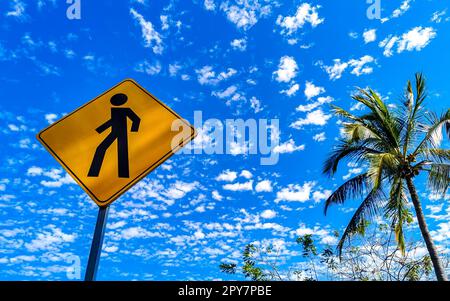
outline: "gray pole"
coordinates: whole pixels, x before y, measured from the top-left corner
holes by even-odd
[[[99,207],[99,209],[94,235],[92,242],[87,268],[85,276],[85,281],[96,281],[96,275],[100,258],[103,240],[105,229],[106,221],[109,209],[109,205],[105,207]]]

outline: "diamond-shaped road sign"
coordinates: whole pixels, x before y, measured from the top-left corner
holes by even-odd
[[[100,207],[107,206],[195,137],[196,133],[194,128],[168,107],[148,92],[133,80],[127,79],[54,123],[39,133],[37,138],[75,180]],[[178,122],[179,126],[173,126],[174,122]]]

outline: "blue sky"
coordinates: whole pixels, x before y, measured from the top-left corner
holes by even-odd
[[[203,118],[280,119],[280,161],[274,166],[260,166],[260,156],[240,154],[238,149],[234,155],[176,155],[111,205],[98,279],[185,280],[242,279],[222,274],[217,267],[222,262],[236,262],[245,244],[256,241],[277,246],[287,267],[301,260],[295,241],[296,235],[312,233],[324,244],[336,244],[332,230],[342,230],[357,205],[356,201],[332,209],[327,217],[323,216],[323,202],[327,195],[349,175],[360,173],[365,166],[345,166],[332,180],[321,176],[322,162],[340,134],[339,120],[330,113],[329,102],[358,113],[360,109],[350,97],[356,86],[374,88],[391,104],[397,103],[407,80],[417,71],[425,72],[429,86],[428,107],[438,113],[449,107],[450,58],[448,51],[450,36],[448,4],[443,1],[420,0],[404,1],[381,1],[381,19],[368,19],[366,12],[369,5],[364,0],[338,1],[209,0],[185,1],[81,1],[81,20],[68,20],[66,1],[46,0],[33,1],[11,0],[0,3],[0,136],[2,140],[0,174],[0,279],[67,280],[67,268],[79,257],[83,276],[97,213],[96,206],[34,138],[38,131],[126,78],[134,79],[181,115],[192,122],[194,111],[202,111]],[[441,249],[449,248],[449,201],[426,191],[423,178],[417,178],[417,184],[433,236]],[[201,129],[199,137],[207,141],[208,131]]]

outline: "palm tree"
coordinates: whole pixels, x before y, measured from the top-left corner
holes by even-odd
[[[363,234],[369,222],[370,218],[381,212],[391,221],[399,250],[404,253],[404,245],[403,224],[412,222],[412,216],[408,204],[410,199],[413,205],[419,226],[433,265],[437,279],[441,281],[448,279],[427,226],[419,197],[413,179],[421,173],[427,173],[428,179],[427,186],[431,191],[445,195],[450,183],[450,150],[441,148],[444,128],[450,138],[450,109],[440,116],[428,111],[422,106],[426,98],[425,80],[422,74],[415,74],[415,88],[408,80],[403,103],[399,108],[388,107],[378,94],[371,89],[361,89],[353,98],[371,111],[363,116],[357,116],[337,106],[333,106],[334,113],[344,119],[343,126],[344,136],[330,154],[324,165],[323,172],[330,177],[334,175],[340,162],[345,159],[352,163],[363,164],[367,167],[365,172],[347,181],[333,192],[325,202],[325,215],[331,204],[342,204],[345,200],[359,198],[363,200],[351,219],[338,244],[338,250],[340,255],[345,241],[355,234]]]

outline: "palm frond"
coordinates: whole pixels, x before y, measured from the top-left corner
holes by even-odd
[[[354,143],[342,141],[329,155],[324,164],[323,169],[323,173],[329,176],[333,176],[337,170],[340,161],[346,158],[358,162],[362,159],[369,154],[377,154],[382,152],[375,149],[365,146],[369,143],[366,141],[359,143]]]
[[[357,123],[343,123],[344,132],[350,140],[357,142],[370,138],[377,138],[379,137],[375,134],[369,129],[364,125]]]
[[[414,101],[414,95],[412,87],[411,81],[408,80],[406,89],[405,93],[404,110],[404,115],[400,118],[399,122],[404,124],[403,130],[404,128],[404,133],[402,137],[403,150],[403,154],[406,155],[411,141],[414,134],[416,119],[413,116],[415,105],[418,103]]]
[[[361,198],[367,186],[367,182],[368,178],[366,173],[357,176],[347,181],[334,191],[328,198],[325,203],[324,212],[325,216],[327,213],[327,211],[330,205],[337,204],[342,204],[348,199],[357,198]]]
[[[446,125],[447,138],[450,139],[450,122],[447,122]]]
[[[373,114],[369,114],[358,117],[352,114],[344,109],[334,105],[331,105],[332,110],[335,115],[339,117],[341,117],[349,121],[351,121],[346,123],[347,124],[353,124],[365,129],[370,135],[372,137],[382,139],[384,138],[379,135],[377,128],[373,126],[370,122],[371,120],[375,120],[376,118]]]
[[[332,111],[336,116],[351,120],[351,121],[364,122],[363,119],[360,118],[354,115],[342,108],[332,104],[330,106]]]
[[[446,149],[436,148],[422,148],[421,150],[420,148],[418,155],[423,155],[428,163],[450,163],[450,150]]]
[[[337,248],[339,256],[343,255],[342,254],[342,249],[344,244],[347,239],[350,240],[351,236],[356,233],[363,234],[366,227],[370,219],[377,214],[382,204],[384,194],[381,189],[372,189],[363,201],[356,211],[351,219],[338,243]]]
[[[384,138],[388,144],[396,150],[399,146],[400,135],[399,128],[396,124],[395,118],[392,116],[387,107],[378,94],[371,89],[359,89],[359,94],[352,96],[354,100],[358,101],[362,103],[368,107],[372,112],[373,116],[372,117],[371,125],[377,129],[376,131],[380,137]]]
[[[416,92],[416,98],[415,102],[414,109],[417,112],[420,108],[422,104],[425,100],[427,96],[426,89],[426,82],[425,78],[422,73],[417,73],[415,74]]]
[[[433,192],[444,195],[447,191],[450,185],[450,164],[431,164],[430,169],[428,175],[428,185],[432,190]]]
[[[407,109],[408,111],[412,111],[414,104],[414,96],[411,81],[408,80],[407,85],[407,87],[405,93],[405,98],[404,105]]]
[[[402,154],[405,158],[408,154],[408,153],[418,142],[420,130],[423,126],[422,122],[424,115],[424,110],[422,105],[425,100],[427,95],[426,90],[426,82],[424,76],[420,73],[415,73],[415,92],[413,89],[411,82],[408,80],[405,95],[405,100],[403,109],[400,113],[398,123],[404,125],[401,129],[401,142],[403,150]]]
[[[419,144],[416,149],[413,153],[414,156],[421,152],[425,148],[439,148],[442,141],[443,135],[442,137],[442,132],[445,126],[447,128],[450,121],[450,109],[448,109],[446,113],[443,114],[439,117],[432,113],[429,114],[429,117],[431,124],[430,126],[422,125],[422,129],[426,134],[422,141]]]
[[[381,182],[384,176],[388,176],[393,174],[397,172],[399,163],[396,155],[389,153],[383,153],[379,154],[372,154],[368,155],[369,165],[368,176],[371,180],[373,184],[374,189],[381,187]]]
[[[403,255],[405,254],[405,242],[403,229],[403,225],[405,221],[410,221],[411,216],[407,206],[408,199],[405,191],[404,182],[400,177],[394,178],[392,186],[390,191],[389,200],[385,208],[385,213],[392,221],[392,226],[394,230],[397,243],[398,246]]]

